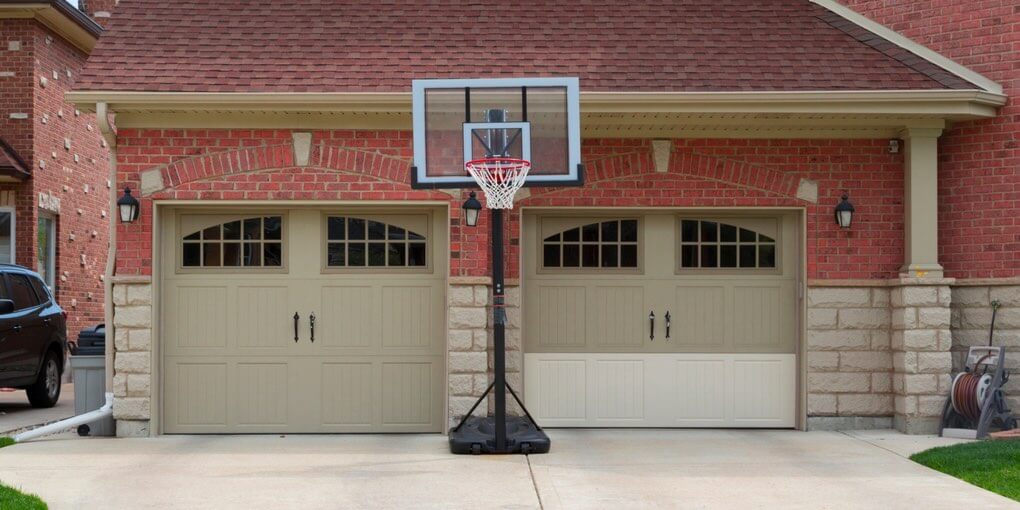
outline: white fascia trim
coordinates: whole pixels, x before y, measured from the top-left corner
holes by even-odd
[[[812,2],[916,55],[940,67],[945,70],[981,87],[986,91],[997,94],[1003,94],[1003,87],[990,79],[914,41],[858,13],[834,0],[809,0]]]
[[[583,113],[606,111],[624,111],[629,107],[651,107],[718,106],[777,109],[786,106],[799,106],[798,111],[829,111],[833,105],[875,105],[893,108],[906,104],[952,104],[970,103],[994,108],[1006,104],[1007,96],[980,90],[939,90],[833,91],[683,92],[581,92],[580,97]],[[167,92],[75,91],[66,93],[65,99],[85,111],[95,112],[97,103],[108,103],[110,111],[162,112],[215,111],[279,112],[354,112],[411,113],[411,92],[261,93],[234,92],[218,93]]]

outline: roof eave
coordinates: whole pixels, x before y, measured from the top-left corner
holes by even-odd
[[[31,2],[6,0],[0,0],[0,19],[20,18],[34,19],[53,31],[87,54],[93,50],[103,30],[101,26],[79,10],[63,0],[55,0]]]
[[[760,113],[926,115],[953,120],[965,120],[994,117],[998,108],[1006,104],[1007,96],[981,90],[898,90],[892,91],[664,92],[581,92],[581,105],[585,113],[645,112],[694,113]],[[97,103],[107,103],[111,112],[157,112],[161,113],[195,111],[241,112],[347,112],[406,113],[411,111],[411,92],[261,93],[125,92],[113,91],[73,91],[66,94],[66,99],[86,111],[94,112]]]

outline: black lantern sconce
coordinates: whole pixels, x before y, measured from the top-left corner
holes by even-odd
[[[482,206],[477,197],[476,193],[472,191],[470,194],[468,199],[463,203],[462,208],[464,212],[467,226],[474,227],[477,225],[478,220]]]
[[[132,196],[130,188],[126,187],[124,190],[124,194],[118,199],[117,204],[119,210],[120,218],[123,223],[131,223],[138,219],[140,212],[140,204],[138,200]]]
[[[852,203],[848,199],[848,194],[844,193],[839,204],[835,208],[835,220],[837,225],[842,229],[850,229],[855,209]]]

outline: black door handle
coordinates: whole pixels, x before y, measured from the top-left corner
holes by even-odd
[[[296,311],[293,317],[294,323],[294,339],[295,343],[297,343],[299,339],[299,315]]]
[[[316,317],[313,311],[309,316],[310,326],[310,339],[313,344],[315,340],[315,325]]]
[[[21,331],[22,330],[22,326],[20,325],[14,325],[12,328],[15,333],[17,333]]]
[[[671,335],[670,330],[671,332],[671,313],[667,310],[665,317],[665,340],[668,341]]]
[[[654,341],[655,318],[654,311],[650,311],[649,317],[650,325],[650,341]]]
[[[46,325],[50,325],[51,323],[51,319],[49,318],[44,318],[42,322]]]

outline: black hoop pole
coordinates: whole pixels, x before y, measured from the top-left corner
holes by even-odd
[[[498,451],[506,452],[506,399],[505,356],[505,324],[506,320],[504,294],[504,262],[503,239],[503,211],[499,209],[492,209],[491,233],[493,262],[493,305],[494,361],[494,396],[495,446]]]

